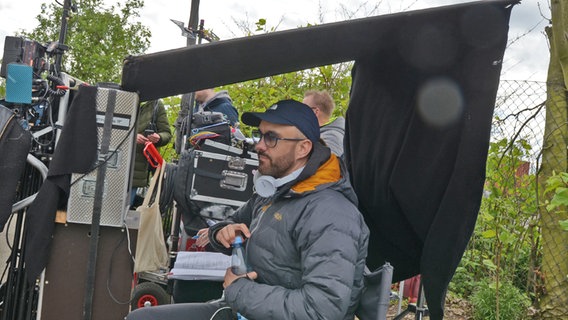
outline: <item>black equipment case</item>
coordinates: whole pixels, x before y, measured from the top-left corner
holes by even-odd
[[[180,210],[185,231],[190,235],[201,228],[207,227],[206,219],[223,220],[237,208],[244,204],[253,195],[253,172],[258,166],[258,159],[257,154],[228,145],[208,140],[205,140],[201,147],[182,151],[179,162],[175,179],[174,198]]]
[[[253,191],[252,170],[258,168],[258,161],[256,160],[243,158],[227,154],[209,152],[196,149],[194,159],[194,170],[191,181],[190,200],[202,201],[233,206],[240,206],[249,199]]]

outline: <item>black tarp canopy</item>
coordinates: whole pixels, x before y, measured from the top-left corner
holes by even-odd
[[[458,265],[474,227],[481,200],[492,116],[506,42],[511,8],[520,1],[510,0],[472,2],[449,6],[392,14],[211,43],[127,58],[123,69],[122,86],[124,90],[137,91],[142,101],[329,64],[354,60],[353,81],[346,121],[345,156],[353,185],[359,197],[360,208],[371,230],[368,266],[373,269],[388,260],[394,267],[394,282],[421,273],[431,319],[442,319],[446,288]]]

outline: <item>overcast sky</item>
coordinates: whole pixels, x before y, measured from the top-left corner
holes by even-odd
[[[357,12],[356,18],[368,16],[374,4],[378,4],[378,10],[372,11],[372,15],[385,14],[426,8],[465,2],[453,0],[383,0],[373,1],[351,0],[246,0],[239,1],[228,0],[200,0],[199,18],[204,20],[206,29],[212,29],[222,40],[244,35],[235,22],[248,22],[251,26],[260,18],[266,18],[269,28],[275,27],[279,30],[291,29],[308,24],[318,24],[346,20],[345,12]],[[545,81],[549,58],[548,44],[544,33],[544,29],[550,17],[549,0],[522,0],[521,4],[517,5],[513,8],[510,24],[509,37],[510,44],[506,51],[501,79],[520,80]],[[141,21],[150,28],[152,35],[149,53],[182,47],[186,45],[186,38],[181,36],[181,31],[170,19],[182,21],[187,25],[192,0],[145,0],[145,7],[141,12]],[[56,0],[39,0],[7,1],[1,0],[0,5],[0,52],[3,52],[4,40],[5,36],[12,35],[19,29],[32,30],[37,23],[35,17],[41,12],[41,3],[50,3]],[[119,1],[105,0],[106,3],[114,3]]]

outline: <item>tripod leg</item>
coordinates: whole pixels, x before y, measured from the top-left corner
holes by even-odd
[[[424,316],[428,316],[428,310],[426,306],[426,302],[424,294],[424,288],[422,284],[422,279],[420,279],[420,284],[418,297],[416,306],[415,317],[416,320],[422,320]]]
[[[404,316],[410,313],[415,313],[415,320],[422,320],[424,317],[429,315],[424,294],[424,289],[422,283],[422,279],[420,278],[418,295],[416,304],[409,303],[406,309],[401,313],[395,316],[394,320],[403,320]]]
[[[403,319],[405,315],[411,312],[408,308],[406,309],[401,313],[396,316],[393,320],[399,320]]]

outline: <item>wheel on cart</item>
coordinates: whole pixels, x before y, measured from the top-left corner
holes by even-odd
[[[142,282],[135,286],[132,295],[131,309],[133,310],[144,307],[161,305],[170,304],[171,300],[170,295],[159,285],[155,283],[151,282]]]

